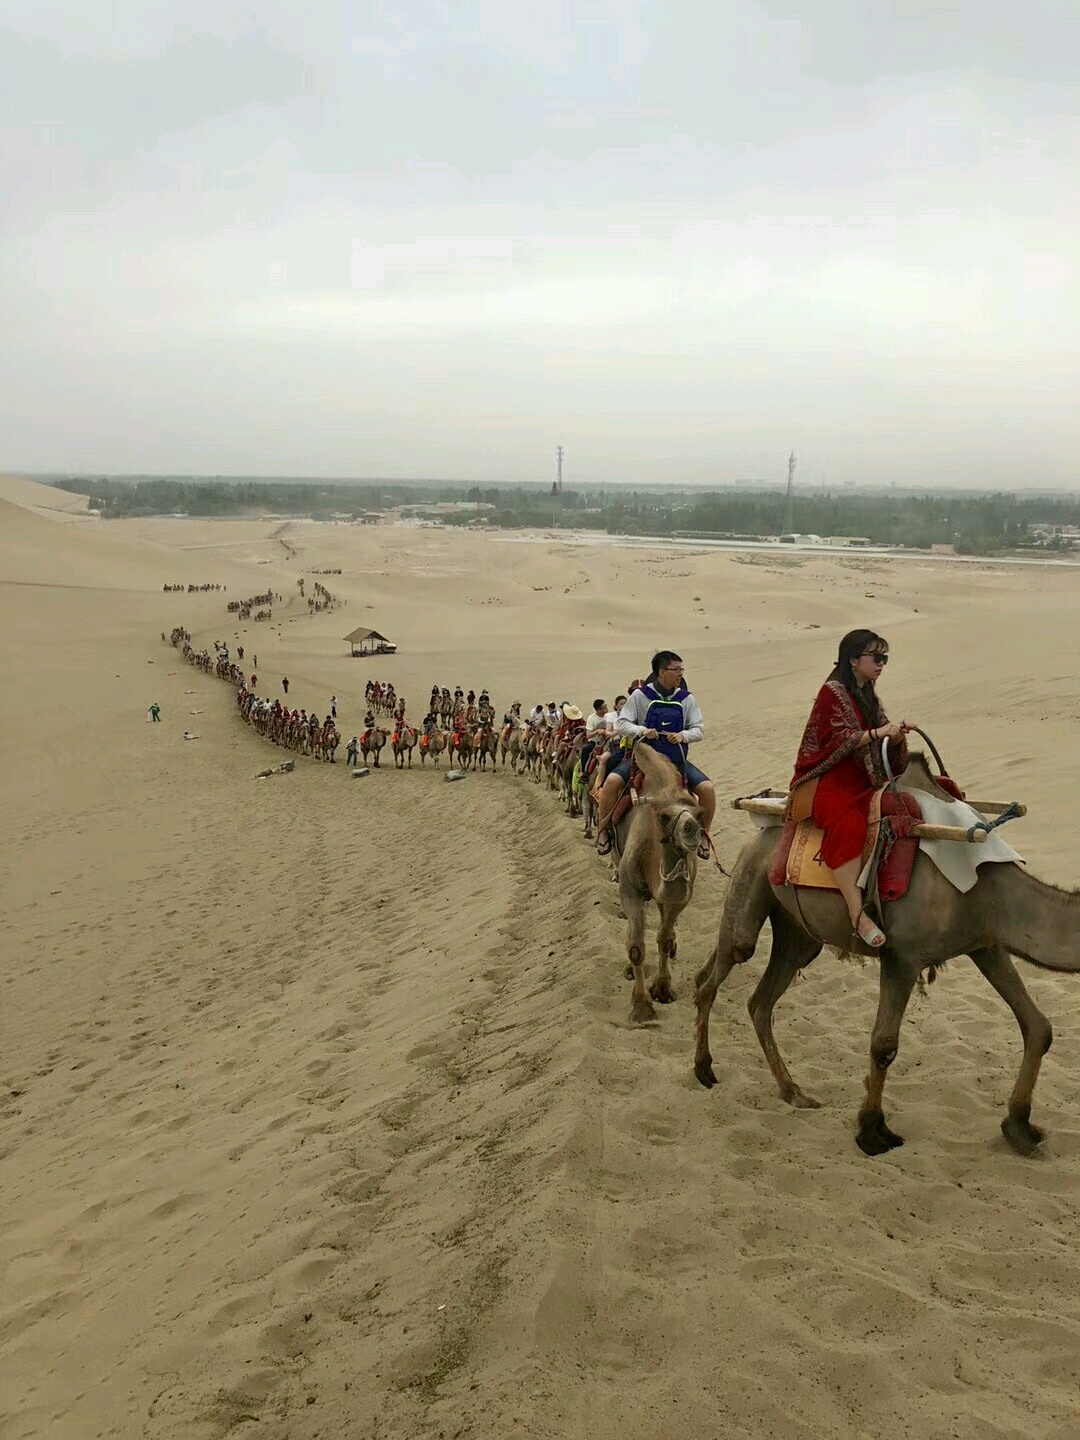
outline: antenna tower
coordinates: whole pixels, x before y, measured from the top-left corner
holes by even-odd
[[[557,468],[556,493],[561,494],[563,489],[562,478],[563,446],[559,445],[557,448]]]
[[[793,450],[788,459],[788,475],[786,497],[786,528],[788,533],[793,533],[794,523],[793,489],[796,464],[796,457]]]

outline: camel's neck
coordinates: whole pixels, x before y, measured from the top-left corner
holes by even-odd
[[[1015,864],[992,864],[979,877],[987,882],[992,909],[992,925],[1001,943],[1012,953],[1042,967],[1065,972],[1080,972],[1080,894],[1058,889],[1039,880]]]

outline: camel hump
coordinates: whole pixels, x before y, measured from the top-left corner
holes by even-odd
[[[645,777],[645,790],[647,794],[654,794],[662,790],[680,787],[683,783],[680,773],[671,761],[661,755],[646,742],[638,742],[634,750],[634,759]]]

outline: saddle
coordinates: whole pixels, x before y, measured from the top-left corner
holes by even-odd
[[[910,834],[911,827],[923,819],[915,795],[882,787],[872,795],[862,865],[873,864],[865,889],[867,895],[885,904],[902,898],[908,891],[919,841]],[[825,833],[813,823],[812,815],[799,819],[789,818],[784,821],[780,840],[768,877],[772,885],[839,891],[832,872],[819,857]]]
[[[616,832],[619,824],[631,808],[634,802],[635,795],[640,794],[644,785],[645,777],[642,771],[634,767],[629,781],[612,810],[608,822],[612,835]]]

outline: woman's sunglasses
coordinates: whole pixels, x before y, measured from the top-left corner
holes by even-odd
[[[861,658],[869,658],[882,666],[888,665],[889,655],[876,652],[863,652]]]

